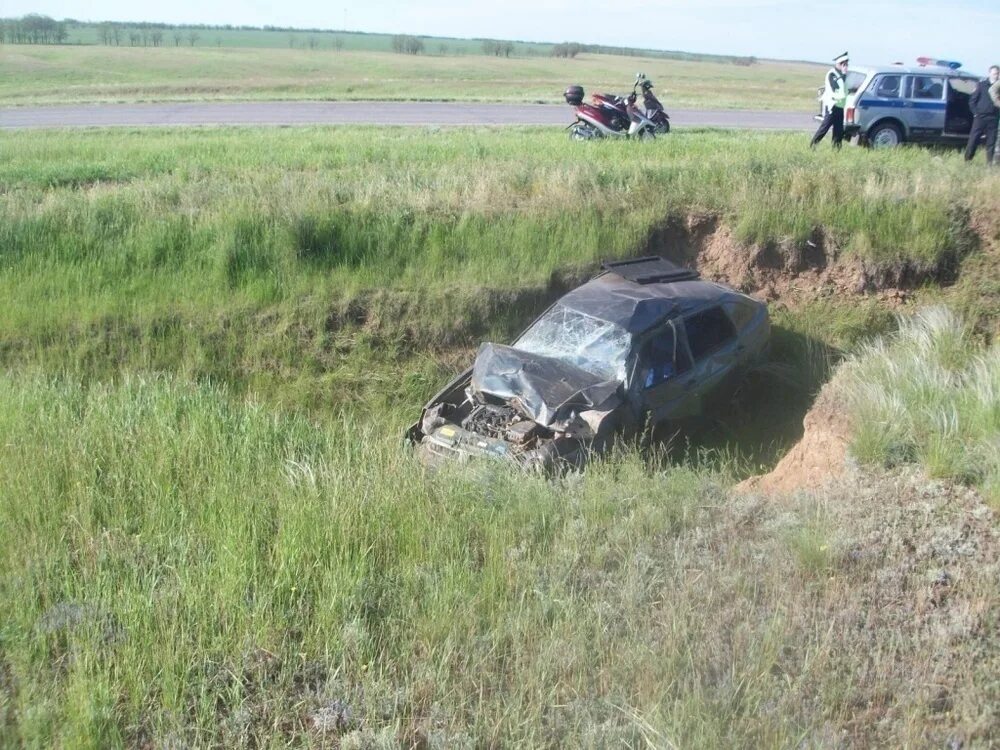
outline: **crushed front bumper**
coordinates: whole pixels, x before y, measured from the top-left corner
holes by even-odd
[[[535,447],[527,449],[503,440],[486,437],[449,423],[439,427],[423,437],[416,445],[417,455],[426,466],[434,466],[450,461],[467,461],[480,458],[507,462],[523,470],[557,473],[568,469],[581,468],[586,459],[586,447],[581,441],[567,438],[543,441]]]

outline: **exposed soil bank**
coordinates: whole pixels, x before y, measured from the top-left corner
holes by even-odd
[[[670,217],[650,230],[644,241],[635,250],[635,255],[661,255],[677,263],[699,270],[705,278],[720,281],[768,302],[794,303],[824,297],[873,295],[892,308],[908,300],[914,287],[931,282],[948,285],[957,278],[961,260],[969,250],[979,245],[979,232],[967,221],[962,232],[961,250],[947,255],[934,267],[922,267],[909,262],[878,266],[841,252],[819,228],[806,241],[746,246],[717,217],[692,215],[685,218]],[[326,323],[326,331],[356,326],[375,338],[390,337],[420,346],[443,347],[468,346],[482,336],[502,331],[512,336],[561,295],[595,275],[598,268],[588,265],[554,272],[546,283],[513,289],[465,286],[440,290],[370,290],[331,307]],[[447,313],[429,321],[425,313],[428,308]]]
[[[833,384],[828,382],[803,420],[804,435],[795,446],[782,458],[770,473],[750,478],[736,486],[739,491],[788,492],[800,489],[815,489],[842,475],[845,471],[850,437],[850,423],[846,409],[837,396]]]
[[[957,249],[944,255],[935,266],[922,266],[908,260],[890,264],[875,264],[843,253],[821,228],[816,228],[805,241],[797,243],[790,240],[774,243],[745,245],[735,239],[731,230],[713,216],[691,215],[683,219],[669,218],[651,230],[642,249],[643,254],[660,255],[699,270],[704,276],[720,281],[767,301],[805,299],[819,296],[876,294],[892,304],[905,300],[909,290],[928,282],[943,284],[952,283],[957,276],[962,258],[979,244],[979,236],[968,215],[956,216]]]

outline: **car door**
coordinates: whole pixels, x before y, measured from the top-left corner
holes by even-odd
[[[861,111],[857,118],[857,124],[864,128],[886,117],[898,118],[905,102],[902,97],[903,83],[903,76],[899,74],[881,74],[876,77],[857,103],[857,109]]]
[[[635,378],[633,386],[644,411],[653,423],[696,415],[700,410],[700,402],[692,387],[697,381],[693,378],[691,358],[683,336],[673,321],[654,330],[640,345]]]
[[[740,360],[741,346],[732,321],[719,304],[683,318],[684,331],[692,361],[692,377],[688,389],[699,397],[701,410],[705,410],[727,398],[739,375],[736,366]]]
[[[916,74],[908,77],[906,98],[904,104],[905,119],[911,136],[915,138],[929,138],[941,135],[944,129],[947,105],[945,99],[945,77],[941,75],[930,75]]]
[[[735,369],[742,375],[761,359],[767,347],[770,336],[770,323],[765,306],[743,297],[725,301],[722,306],[735,328],[738,341],[735,347],[734,355],[737,361]]]
[[[973,116],[970,107],[969,101],[977,86],[977,79],[956,76],[947,79],[947,93],[946,116],[944,129],[947,136],[956,136],[962,138],[967,138],[971,130]]]

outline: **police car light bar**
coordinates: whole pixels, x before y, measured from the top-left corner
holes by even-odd
[[[946,67],[955,70],[961,68],[961,63],[956,61],[943,60],[925,56],[921,56],[916,59],[917,63],[921,66],[931,66]]]

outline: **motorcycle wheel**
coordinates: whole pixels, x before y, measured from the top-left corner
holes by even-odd
[[[656,134],[666,134],[670,132],[670,125],[669,121],[663,121],[665,122],[658,123],[656,127]]]
[[[636,136],[642,141],[649,141],[655,139],[656,135],[654,128],[650,127],[646,127],[639,132]]]
[[[600,132],[594,127],[588,124],[580,122],[573,125],[570,129],[569,136],[571,140],[590,140],[601,136]]]

